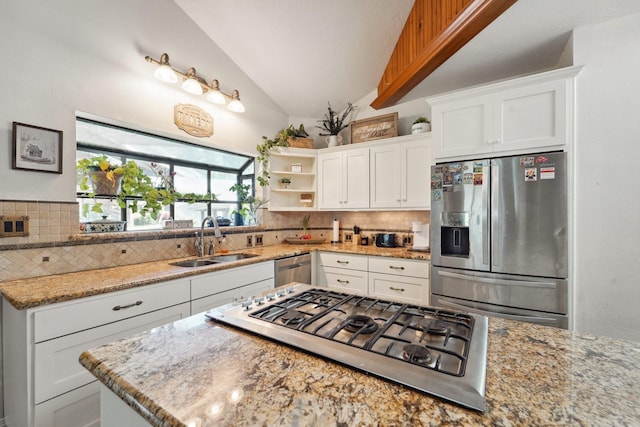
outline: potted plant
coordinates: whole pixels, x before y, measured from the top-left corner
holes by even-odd
[[[79,159],[75,165],[80,177],[79,186],[80,190],[86,192],[89,197],[94,198],[98,196],[108,196],[117,202],[120,208],[127,208],[126,201],[131,200],[130,207],[133,213],[139,212],[143,216],[149,214],[151,218],[157,219],[164,206],[174,203],[180,199],[192,204],[199,200],[215,200],[215,194],[199,195],[192,193],[182,194],[174,190],[172,185],[162,188],[156,188],[144,171],[135,161],[131,160],[122,165],[112,164],[105,154],[88,158]],[[96,202],[91,209],[92,212],[103,213],[103,206],[102,202]],[[89,206],[85,204],[83,212],[84,217],[88,214]],[[144,206],[139,206],[138,201],[144,201]]]
[[[302,220],[302,235],[300,238],[303,240],[311,240],[311,236],[307,231],[309,224],[310,219],[310,215],[306,215],[305,214]]]
[[[244,221],[244,218],[247,218],[247,225],[258,225],[258,221],[257,214],[258,210],[268,202],[268,200],[262,200],[250,194],[251,185],[246,184],[235,184],[228,189],[238,194],[238,199],[242,205],[241,210],[235,210],[232,212],[236,217],[235,225],[243,225]]]
[[[280,183],[283,188],[286,189],[288,188],[290,183],[291,183],[291,179],[288,177],[284,177],[280,179]]]
[[[278,147],[286,147],[290,146],[290,142],[295,140],[300,137],[307,137],[308,135],[304,128],[303,123],[296,129],[292,124],[288,128],[282,129],[272,140],[265,136],[262,136],[263,142],[257,145],[258,156],[257,160],[261,167],[260,173],[256,178],[260,186],[268,186],[270,177],[268,169],[269,159],[272,152],[278,149]]]
[[[328,113],[325,114],[325,118],[317,121],[320,125],[315,127],[321,130],[320,136],[328,136],[327,141],[328,146],[335,146],[342,142],[338,136],[339,132],[348,126],[346,120],[349,116],[356,108],[352,103],[348,103],[347,107],[342,114],[339,114],[332,109],[330,103],[328,103]]]
[[[412,134],[422,133],[427,132],[431,130],[430,120],[423,116],[420,116],[414,120],[411,130]]]

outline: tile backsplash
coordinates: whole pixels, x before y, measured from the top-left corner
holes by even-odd
[[[197,255],[194,243],[196,229],[188,230],[133,232],[106,234],[83,234],[79,232],[78,204],[71,202],[25,202],[0,200],[0,216],[29,216],[31,234],[27,237],[9,237],[0,239],[0,281],[4,281],[48,275],[134,264]],[[357,225],[364,236],[380,232],[395,232],[405,236],[410,234],[413,221],[430,222],[429,211],[292,212],[270,212],[263,209],[260,213],[261,227],[224,227],[225,239],[216,249],[239,250],[247,247],[248,241],[247,237],[251,235],[251,247],[255,246],[257,241],[266,246],[283,242],[287,238],[301,234],[303,216],[310,213],[309,231],[314,238],[330,238],[333,219],[340,220],[341,240]],[[213,236],[205,236],[208,241]]]

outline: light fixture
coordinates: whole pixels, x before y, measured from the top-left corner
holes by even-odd
[[[169,61],[169,56],[164,52],[161,57],[159,62],[159,66],[154,73],[154,76],[159,80],[169,83],[176,83],[178,80],[178,76],[170,66]]]
[[[199,76],[194,68],[189,68],[186,73],[181,72],[171,67],[168,54],[163,53],[159,61],[149,56],[145,56],[145,60],[150,63],[158,65],[153,75],[159,80],[169,83],[176,83],[179,75],[183,80],[182,89],[189,93],[196,95],[202,95],[208,92],[206,99],[210,102],[217,104],[224,104],[229,102],[227,108],[231,111],[239,113],[245,112],[245,108],[240,100],[239,91],[234,89],[229,95],[221,90],[217,79],[213,79],[209,86],[204,79]]]
[[[187,72],[187,78],[183,81],[182,85],[182,89],[189,93],[196,95],[202,95],[204,92],[203,88],[201,85],[201,78],[198,77],[195,68],[191,67]]]
[[[246,111],[242,103],[240,102],[239,93],[237,90],[233,90],[232,95],[232,99],[228,106],[228,109],[234,112],[242,113]]]
[[[226,99],[224,95],[220,91],[219,87],[219,83],[217,79],[212,80],[210,85],[211,89],[207,96],[207,100],[213,103],[218,104],[226,104]]]

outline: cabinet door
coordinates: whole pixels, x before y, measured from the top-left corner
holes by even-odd
[[[318,286],[325,286],[342,292],[355,293],[363,295],[367,295],[368,277],[368,273],[365,271],[360,271],[329,267],[323,267],[318,275]]]
[[[400,145],[400,182],[401,186],[400,190],[401,206],[407,208],[430,208],[430,168],[433,163],[433,159],[432,146],[430,142],[421,141],[405,142]]]
[[[382,146],[372,147],[370,150],[370,208],[389,208],[400,207],[401,203],[401,196],[400,179],[401,173],[400,166],[399,151],[396,144],[392,144]]]
[[[376,273],[369,273],[369,291],[371,295],[384,299],[388,299],[401,302],[405,302],[417,304],[428,304],[429,300],[429,279]]]
[[[494,152],[528,149],[544,149],[555,146],[560,147],[566,144],[566,117],[568,117],[566,94],[567,80],[559,80],[510,90],[500,94],[500,98],[496,101],[494,115],[495,139],[499,141],[494,147]]]
[[[318,205],[319,209],[338,209],[343,207],[343,196],[342,192],[343,184],[343,172],[342,153],[332,153],[328,154],[323,154],[318,156]]]
[[[40,427],[99,427],[101,424],[100,401],[100,384],[97,380],[84,386],[47,401],[35,407],[34,421],[34,425]]]
[[[492,149],[491,143],[495,141],[491,140],[492,114],[491,101],[484,96],[470,100],[464,100],[433,106],[432,111],[434,152],[436,161],[445,160],[449,158],[472,157],[489,153]]]
[[[365,149],[356,149],[343,152],[343,208],[369,208],[369,148]]]

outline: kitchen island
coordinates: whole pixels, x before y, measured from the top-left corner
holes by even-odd
[[[345,425],[354,426],[491,425],[640,425],[640,343],[580,334],[564,330],[494,318],[489,318],[489,334],[486,389],[487,410],[483,413],[464,408],[241,331],[206,320],[202,313],[83,353],[79,362],[105,384],[101,392],[131,413],[130,407],[153,426],[205,426],[212,425],[324,426]],[[118,426],[119,409],[104,415]]]

